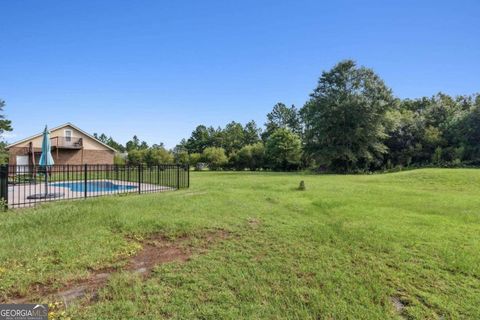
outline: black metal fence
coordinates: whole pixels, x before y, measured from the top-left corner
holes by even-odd
[[[165,164],[152,166],[134,165],[53,165],[46,170],[36,166],[0,165],[0,199],[10,208],[30,206],[47,201],[76,199],[126,193],[145,193],[175,190],[189,187],[189,166],[178,164]]]

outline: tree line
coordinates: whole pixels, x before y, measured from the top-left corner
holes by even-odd
[[[104,143],[117,150],[119,152],[115,155],[114,162],[116,164],[126,164],[137,165],[141,164],[148,165],[156,165],[161,164],[174,163],[175,159],[172,151],[166,149],[163,143],[155,144],[149,146],[147,142],[141,141],[136,135],[124,145],[116,141],[111,137],[103,133],[101,134],[94,133],[95,138]]]
[[[149,165],[164,163],[189,163],[200,168],[207,165],[211,170],[272,170],[285,171],[303,169],[311,169],[324,172],[366,172],[407,167],[434,166],[480,166],[480,94],[451,96],[443,93],[415,99],[400,99],[395,97],[392,91],[372,69],[357,65],[353,60],[346,60],[338,63],[331,69],[322,73],[315,88],[301,109],[278,102],[267,115],[263,128],[252,121],[245,124],[233,121],[222,127],[198,125],[189,136],[172,149],[168,151],[162,143],[150,145],[135,136],[124,145],[105,134],[93,134],[96,138],[119,151],[114,163],[144,164]],[[0,134],[11,129],[11,122],[3,117],[4,102],[0,100]],[[0,155],[5,162],[4,142],[0,147]]]
[[[415,99],[401,99],[394,97],[392,91],[372,69],[357,65],[353,60],[340,61],[330,70],[323,72],[316,87],[302,108],[288,107],[282,103],[276,104],[268,115],[263,131],[252,121],[243,126],[235,121],[217,129],[200,125],[176,147],[176,154],[182,154],[182,159],[188,158],[191,163],[206,162],[213,169],[262,169],[283,170],[312,169],[327,172],[366,172],[407,167],[430,166],[480,166],[480,94],[450,96],[441,92],[434,96]]]

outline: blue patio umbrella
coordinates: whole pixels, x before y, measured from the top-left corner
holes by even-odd
[[[49,133],[48,129],[46,125],[43,133],[42,144],[42,152],[39,161],[39,166],[44,169],[45,175],[45,193],[41,194],[34,194],[27,197],[27,199],[47,199],[61,197],[64,195],[61,193],[48,193],[48,172],[50,167],[54,165],[54,161],[51,152],[50,131]]]
[[[39,165],[45,168],[46,169],[51,166],[54,165],[54,161],[51,152],[50,132],[48,130],[47,126],[46,126],[43,133],[42,144],[42,151],[41,156],[39,160]]]
[[[46,125],[43,133],[42,144],[42,152],[39,161],[39,166],[41,166],[45,171],[45,196],[48,196],[48,168],[54,165],[54,161],[51,152],[50,131],[49,133],[48,129]]]

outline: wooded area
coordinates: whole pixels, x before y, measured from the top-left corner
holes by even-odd
[[[104,134],[94,136],[127,156],[116,156],[116,163],[123,163],[152,165],[177,162],[195,165],[201,163],[213,170],[267,170],[286,171],[302,169],[310,169],[326,172],[364,172],[399,169],[406,167],[441,166],[480,166],[480,94],[450,96],[441,92],[432,97],[423,97],[415,99],[400,99],[395,97],[392,91],[372,69],[357,65],[353,60],[346,60],[340,62],[331,69],[322,73],[317,85],[304,105],[299,109],[293,105],[289,107],[283,103],[277,103],[267,115],[264,127],[259,127],[253,120],[243,125],[233,120],[223,128],[203,125],[198,125],[189,138],[183,139],[173,150],[167,150],[162,143],[150,146],[135,135],[125,146]],[[11,122],[0,116],[0,133],[11,129]],[[0,112],[5,102],[0,101]]]
[[[480,98],[479,94],[450,96],[441,92],[434,96],[415,99],[396,99],[391,90],[373,70],[363,67],[358,67],[354,61],[348,60],[339,63],[330,70],[322,73],[317,86],[304,106],[298,110],[295,106],[288,107],[282,103],[276,104],[268,115],[263,131],[252,121],[243,126],[234,121],[221,128],[198,126],[188,139],[182,141],[173,151],[179,161],[188,160],[194,164],[199,161],[208,162],[213,168],[240,169],[271,169],[275,170],[312,169],[331,172],[365,172],[415,166],[475,166],[480,164]]]

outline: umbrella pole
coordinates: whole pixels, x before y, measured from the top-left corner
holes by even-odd
[[[48,195],[48,169],[46,166],[45,171],[45,197],[49,196]]]

